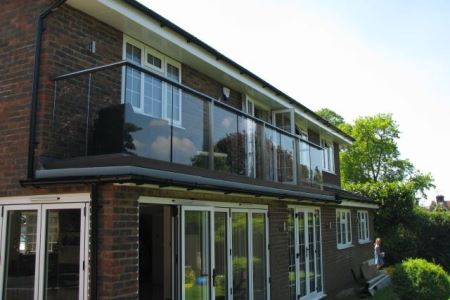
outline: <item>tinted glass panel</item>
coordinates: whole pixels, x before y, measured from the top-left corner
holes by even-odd
[[[208,168],[209,164],[209,108],[209,103],[200,99],[189,93],[183,92],[182,95],[182,123],[181,127],[177,126],[173,127],[172,149],[173,153],[173,162],[174,162],[186,165],[191,165],[199,167]]]
[[[81,213],[80,209],[69,209],[65,210],[49,210],[47,213],[46,244],[45,295],[45,299],[51,300],[52,299],[78,299],[79,293],[80,273],[79,275],[80,264],[80,223]]]

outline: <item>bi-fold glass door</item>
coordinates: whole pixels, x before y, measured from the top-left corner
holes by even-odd
[[[323,292],[322,259],[321,232],[320,210],[317,208],[289,208],[288,228],[289,234],[289,248],[290,256],[289,275],[290,299],[294,300],[307,298]]]
[[[193,299],[198,300],[208,299],[221,300],[229,299],[242,300],[267,300],[269,296],[267,217],[264,210],[233,209],[225,208],[193,206],[182,206],[182,213],[182,290],[182,300],[189,300]]]
[[[0,249],[0,294],[2,299],[83,299],[84,295],[84,266],[85,232],[85,204],[71,203],[69,204],[58,204],[6,205],[2,207],[2,217],[0,227],[1,244]]]

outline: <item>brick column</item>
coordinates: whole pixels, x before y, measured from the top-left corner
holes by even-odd
[[[98,271],[97,284],[99,299],[138,299],[138,208],[137,198],[130,193],[112,185],[104,185],[99,188],[99,227],[98,250]]]

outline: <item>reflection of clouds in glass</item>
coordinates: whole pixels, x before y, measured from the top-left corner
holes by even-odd
[[[138,152],[144,151],[145,149],[146,144],[143,142],[139,140],[135,139],[133,142],[134,146],[135,146],[135,150]]]
[[[163,119],[154,118],[149,122],[149,126],[152,127],[159,127],[168,126],[168,121]]]
[[[232,122],[231,118],[227,117],[223,119],[221,123],[222,127],[227,128],[225,129],[229,129],[232,123]]]
[[[174,162],[186,164],[191,164],[191,158],[196,155],[196,147],[193,142],[189,139],[184,137],[182,138],[177,137],[173,137],[173,145],[172,143],[173,151],[173,158]],[[162,157],[166,158],[170,151],[170,137],[165,137],[159,136],[151,145],[151,152],[153,157]]]

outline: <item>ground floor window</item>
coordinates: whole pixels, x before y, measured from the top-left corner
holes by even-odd
[[[348,209],[337,209],[336,212],[336,224],[337,244],[337,248],[340,249],[346,248],[351,246],[352,244],[352,240],[351,215],[351,211]]]
[[[357,211],[358,231],[358,239],[359,243],[365,243],[370,242],[369,231],[369,215],[367,210],[359,210]]]
[[[0,223],[0,299],[84,299],[84,287],[85,275],[84,266],[85,256],[86,222],[85,209],[86,203],[70,203],[66,204],[48,204],[0,205],[1,214]]]
[[[261,300],[270,299],[269,291],[268,230],[267,213],[266,209],[179,205],[149,204],[140,204],[140,250],[139,254],[140,292],[140,299],[171,299],[194,300],[211,299],[220,300],[224,299]]]
[[[288,226],[289,242],[288,246],[289,252],[289,265],[288,269],[289,275],[290,300],[295,300],[305,298],[323,293],[322,251],[321,232],[320,210],[318,208],[290,207],[288,210]]]

